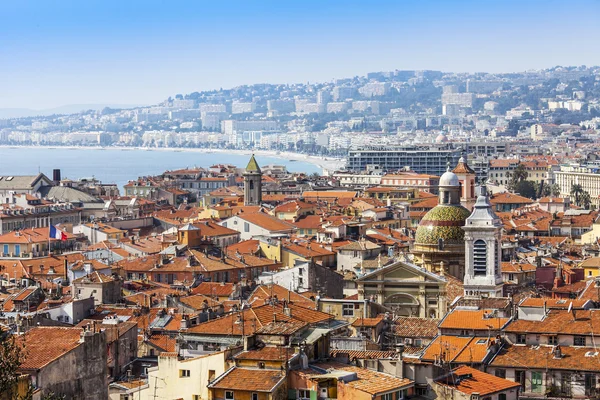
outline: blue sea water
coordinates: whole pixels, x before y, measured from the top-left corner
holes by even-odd
[[[0,151],[0,176],[33,175],[42,172],[52,179],[52,170],[56,168],[61,169],[62,178],[68,178],[74,180],[86,177],[94,177],[105,183],[116,183],[122,193],[124,184],[140,176],[156,175],[168,170],[190,167],[207,167],[217,164],[232,164],[239,167],[245,167],[249,160],[249,155],[221,153],[204,153],[189,151],[147,151],[143,149],[88,149],[60,147],[52,148],[2,147]],[[321,169],[313,164],[301,161],[293,161],[275,156],[269,157],[256,155],[256,159],[261,166],[270,164],[285,165],[290,172],[320,173]]]

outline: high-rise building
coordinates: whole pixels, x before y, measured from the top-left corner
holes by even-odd
[[[347,168],[351,170],[357,172],[366,170],[368,165],[379,165],[382,170],[387,171],[397,171],[407,167],[419,173],[441,176],[446,170],[447,162],[455,166],[461,157],[461,149],[455,149],[448,146],[435,147],[435,146],[422,147],[412,146],[405,146],[407,147],[385,148],[378,147],[374,148],[354,149],[349,151]]]

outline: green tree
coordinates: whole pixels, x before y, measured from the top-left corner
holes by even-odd
[[[514,188],[514,191],[522,196],[533,199],[537,198],[536,187],[535,183],[531,181],[524,180],[522,181],[517,183]]]
[[[570,194],[574,199],[575,204],[580,207],[580,198],[584,191],[581,185],[579,184],[573,184],[571,188]]]
[[[508,185],[509,189],[514,191],[517,185],[521,182],[527,180],[528,174],[524,165],[519,163],[515,169],[511,172],[507,173],[509,180]]]
[[[0,331],[0,398],[4,397],[12,399],[18,397],[13,393],[16,388],[19,374],[17,372],[25,357],[25,353],[23,348],[17,341],[15,336],[6,332]]]
[[[591,198],[590,194],[586,191],[583,191],[580,196],[580,204],[577,204],[583,208],[589,210],[591,205]]]

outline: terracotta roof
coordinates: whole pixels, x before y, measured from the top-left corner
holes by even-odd
[[[292,231],[294,228],[294,226],[288,223],[278,219],[270,215],[263,213],[258,212],[254,213],[246,213],[238,214],[238,217],[244,220],[260,227],[269,231]]]
[[[600,354],[591,348],[585,347],[581,347],[561,346],[562,357],[558,358],[554,357],[551,346],[535,346],[537,347],[513,345],[506,347],[497,354],[489,364],[494,367],[501,367],[525,369],[560,370],[600,372]]]
[[[205,282],[203,282],[196,287],[192,289],[191,294],[199,294],[207,296],[229,297],[233,292],[236,286],[232,283]]]
[[[295,292],[289,290],[277,284],[270,284],[266,285],[259,285],[248,297],[248,301],[254,306],[266,304],[272,297],[276,297],[279,301],[288,300],[292,303],[308,308],[315,309],[315,302],[304,296]]]
[[[495,194],[490,197],[490,203],[495,205],[496,204],[531,204],[535,202],[532,199],[512,193],[504,192],[502,193]]]
[[[447,386],[466,394],[471,394],[476,393],[482,396],[490,395],[495,393],[502,392],[520,387],[520,383],[498,377],[467,366],[462,366],[453,370],[449,375],[436,379],[436,383]]]
[[[494,330],[499,330],[506,325],[510,318],[492,317],[492,311],[484,310],[463,310],[455,309],[444,317],[439,326],[440,329],[454,329],[477,330],[481,330],[488,331],[489,329]]]
[[[294,350],[286,347],[270,346],[265,346],[264,348],[246,351],[241,352],[234,356],[235,359],[240,360],[274,361],[282,361],[286,360],[286,355],[289,360],[295,355]]]
[[[388,351],[366,350],[340,350],[336,349],[330,351],[331,357],[345,356],[351,361],[358,359],[360,360],[365,359],[386,359],[397,358],[398,353],[394,351]]]
[[[380,317],[370,318],[362,318],[360,317],[355,320],[352,324],[352,326],[357,327],[375,327],[382,322],[383,322],[383,317],[379,316]]]
[[[38,243],[47,243],[49,240],[53,242],[59,240],[54,238],[49,238],[49,228],[30,228],[8,232],[0,235],[0,243],[4,244],[5,243],[9,244],[13,243],[17,244]],[[63,230],[66,235],[68,240],[74,240],[76,237],[72,234]]]
[[[314,209],[315,205],[314,204],[310,204],[300,200],[295,199],[291,201],[286,202],[277,206],[273,209],[273,213],[288,213],[300,210]]]
[[[525,299],[524,299],[519,303],[519,307],[524,307],[543,308],[544,304],[548,309],[563,309],[565,310],[569,308],[571,304],[576,309],[581,309],[591,300],[583,299],[569,299],[569,300],[549,298],[545,297],[537,298],[530,297]]]
[[[320,363],[312,364],[311,367],[317,367],[319,370],[312,368],[297,371],[301,374],[309,375],[306,377],[322,375],[322,370],[329,371],[344,371],[350,373],[355,373],[358,379],[344,383],[344,385],[356,390],[358,390],[368,394],[375,395],[403,389],[413,385],[413,381],[405,378],[399,378],[385,373],[372,371],[367,369],[334,362],[328,362],[326,363]]]
[[[260,251],[260,244],[259,240],[251,239],[249,240],[241,241],[237,243],[229,245],[225,248],[228,254],[235,254],[237,251],[241,254],[258,254]]]
[[[501,272],[515,273],[528,272],[533,272],[536,270],[536,266],[532,264],[527,263],[515,262],[516,263],[510,262],[501,262]]]
[[[516,333],[537,333],[541,334],[548,333],[555,334],[586,335],[591,336],[600,332],[600,310],[578,310],[576,313],[576,319],[573,318],[573,314],[565,310],[551,309],[542,321],[515,320],[505,328],[505,332]],[[567,298],[566,302],[567,306],[571,302]]]
[[[160,350],[164,352],[175,352],[176,348],[176,339],[173,338],[167,335],[159,334],[153,334],[148,338],[148,342],[149,342]]]
[[[77,328],[49,327],[36,327],[28,331],[24,336],[24,344],[27,355],[20,367],[23,370],[38,370],[51,363],[80,345],[80,335],[83,329]]]
[[[459,336],[439,335],[429,345],[424,352],[421,359],[425,361],[430,361],[443,360],[444,362],[465,363],[481,363],[487,354],[488,350],[488,339],[484,337],[469,337]]]
[[[279,370],[257,369],[243,368],[233,367],[215,380],[215,381],[209,384],[210,389],[211,388],[246,391],[267,392],[271,392],[285,380],[285,375]]]
[[[437,325],[439,324],[439,320],[435,319],[412,317],[397,317],[394,321],[394,332],[396,336],[407,338],[434,338],[437,334]]]
[[[90,274],[86,275],[74,280],[73,283],[106,283],[115,281],[115,279],[111,276],[109,276],[95,271]]]
[[[334,198],[343,199],[341,198],[351,199],[357,196],[358,192],[354,191],[305,191],[302,195],[305,199],[309,199],[313,200],[320,199]]]

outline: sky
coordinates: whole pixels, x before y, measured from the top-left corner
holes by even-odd
[[[429,69],[453,72],[513,72],[563,65],[600,65],[599,39],[600,35],[600,0],[545,1],[482,0],[474,1],[442,0],[340,1],[334,0],[218,1],[190,0],[0,0],[0,108],[21,108],[44,109],[73,104],[154,104],[176,94],[258,83],[320,82],[374,72],[401,69]]]

